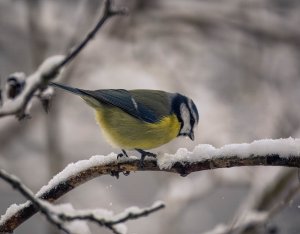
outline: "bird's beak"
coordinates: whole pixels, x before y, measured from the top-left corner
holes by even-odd
[[[193,142],[194,140],[194,133],[195,132],[191,131],[188,136],[189,136],[189,137]]]

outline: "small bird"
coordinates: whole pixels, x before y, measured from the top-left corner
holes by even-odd
[[[141,166],[146,156],[156,157],[156,154],[146,151],[150,149],[155,148],[167,143],[175,138],[179,136],[187,136],[194,141],[194,129],[199,120],[199,115],[195,104],[191,99],[178,93],[171,93],[158,90],[138,89],[134,90],[116,89],[101,89],[92,91],[72,87],[57,83],[51,82],[50,85],[70,92],[79,96],[89,105],[95,110],[96,120],[102,130],[105,137],[111,145],[115,146],[121,149],[122,153],[117,157],[128,156],[125,150],[137,150],[141,155]]]

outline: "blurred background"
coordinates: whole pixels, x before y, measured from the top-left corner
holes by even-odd
[[[157,89],[186,94],[194,100],[200,112],[200,120],[195,142],[182,138],[153,151],[173,153],[181,146],[192,150],[196,144],[211,144],[218,148],[225,144],[246,142],[266,138],[300,137],[300,1],[293,0],[115,0],[116,5],[129,7],[130,14],[126,17],[117,17],[109,20],[85,50],[66,69],[59,82],[86,89],[113,88],[134,89],[138,88]],[[75,208],[105,208],[118,213],[130,206],[149,206],[156,200],[166,201],[167,208],[146,218],[128,222],[128,233],[189,234],[208,232],[220,224],[235,226],[253,211],[269,211],[274,205],[282,203],[289,191],[299,185],[297,169],[262,167],[228,168],[195,173],[184,178],[174,174],[149,172],[132,173],[127,177],[123,176],[118,180],[109,176],[97,178],[81,186],[60,199],[57,203],[72,203]],[[20,177],[24,183],[36,192],[69,163],[99,154],[103,155],[120,150],[109,147],[95,122],[92,110],[77,97],[57,91],[47,115],[37,99],[32,106],[31,119],[19,122],[13,117],[0,118],[0,167]],[[46,57],[57,54],[63,54],[82,39],[100,16],[102,1],[96,0],[0,0],[0,76],[2,85],[9,74],[20,70],[30,75]],[[299,216],[300,195],[298,195],[275,214],[263,227],[237,233],[300,234]],[[47,223],[41,215],[37,214],[17,229],[15,233],[59,233]],[[0,181],[0,211],[2,215],[10,204],[24,202],[23,198],[8,185]],[[111,233],[107,230],[92,225],[93,233]]]

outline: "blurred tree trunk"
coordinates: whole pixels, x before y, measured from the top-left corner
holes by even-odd
[[[26,1],[27,5],[27,10],[28,14],[27,18],[28,20],[29,42],[31,47],[32,65],[32,70],[34,70],[38,67],[45,57],[45,55],[47,48],[47,39],[45,38],[45,34],[43,30],[42,21],[43,20],[42,13],[42,1],[40,0],[28,0]]]

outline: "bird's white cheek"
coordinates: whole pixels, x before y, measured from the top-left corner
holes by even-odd
[[[182,128],[180,132],[182,134],[189,134],[191,130],[191,127],[189,123],[184,123]]]
[[[190,114],[188,109],[185,104],[182,104],[180,107],[180,109],[181,117],[183,121],[183,125],[181,130],[180,133],[184,135],[185,134],[189,134],[191,130],[190,119]]]

